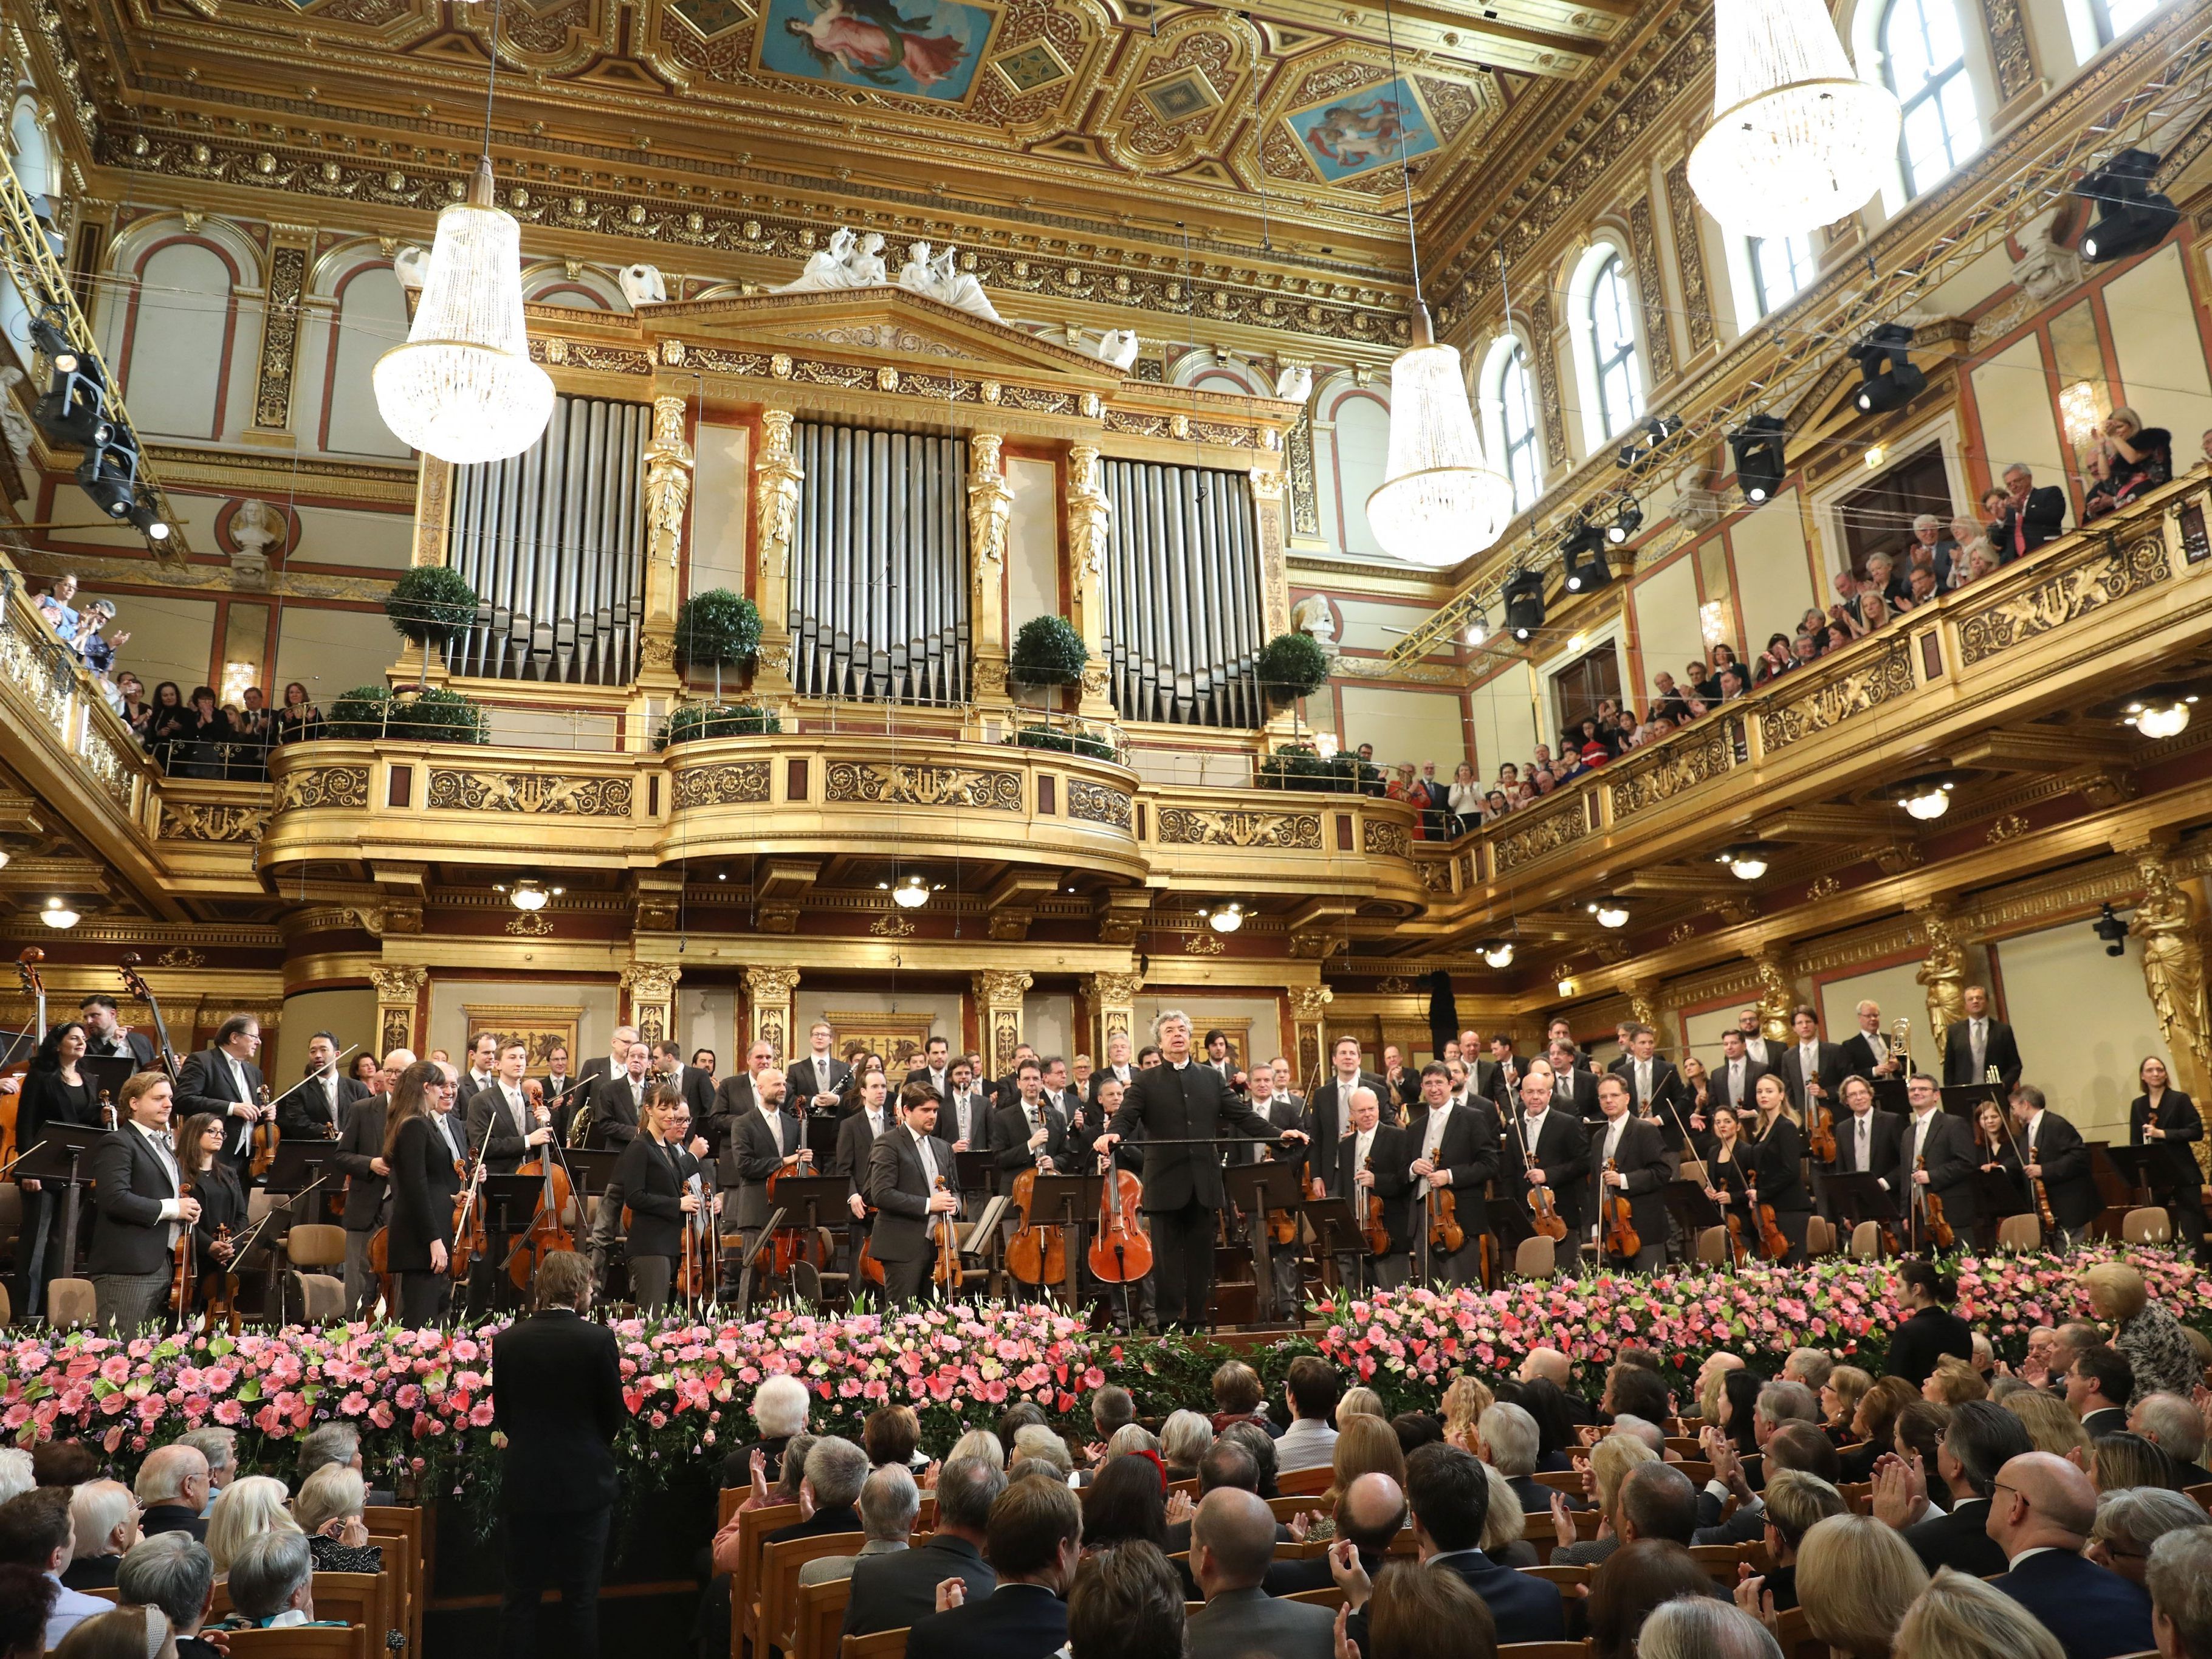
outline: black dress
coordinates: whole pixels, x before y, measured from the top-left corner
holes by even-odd
[[[1722,1157],[1717,1139],[1714,1141],[1705,1160],[1708,1185],[1728,1194],[1728,1203],[1723,1206],[1723,1229],[1729,1216],[1741,1219],[1741,1239],[1755,1261],[1759,1244],[1756,1218],[1746,1204],[1747,1194],[1756,1175],[1751,1160],[1757,1154],[1753,1145],[1740,1136],[1730,1157]]]
[[[47,1279],[56,1275],[63,1255],[60,1231],[65,1193],[60,1187],[43,1183],[40,1192],[25,1194],[21,1237],[28,1242],[27,1250],[21,1249],[15,1304],[27,1318],[43,1310]],[[97,1129],[105,1122],[93,1084],[84,1079],[71,1085],[58,1070],[33,1072],[25,1076],[17,1114],[17,1146],[26,1151],[40,1140],[44,1127],[51,1121]],[[80,1199],[80,1216],[89,1217],[91,1208],[88,1194]]]
[[[1949,1353],[1971,1363],[1972,1357],[1972,1327],[1946,1308],[1929,1307],[1921,1309],[1895,1329],[1888,1347],[1882,1374],[1902,1376],[1918,1388],[1934,1372],[1938,1358]]]
[[[221,1229],[227,1228],[233,1244],[241,1243],[247,1226],[248,1204],[233,1169],[218,1158],[211,1159],[208,1167],[185,1178],[191,1196],[198,1200],[201,1206],[200,1218],[194,1227],[193,1249],[203,1283],[209,1275],[228,1271],[216,1258],[212,1250]]]
[[[1812,1206],[1802,1174],[1805,1140],[1796,1124],[1779,1112],[1757,1142],[1754,1165],[1759,1204],[1774,1208],[1778,1227],[1790,1241],[1790,1249],[1784,1260],[1785,1265],[1796,1265],[1805,1261],[1807,1232]]]

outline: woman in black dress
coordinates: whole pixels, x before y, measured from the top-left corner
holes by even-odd
[[[178,683],[166,680],[155,687],[143,732],[146,742],[156,762],[167,770],[174,771],[181,757],[178,747],[189,735],[192,714],[184,699]]]
[[[227,775],[240,736],[227,713],[220,707],[216,691],[207,685],[195,688],[183,724],[183,744],[178,751],[183,757],[182,776],[217,777]]]
[[[1712,1109],[1709,1120],[1710,1141],[1704,1154],[1707,1197],[1722,1209],[1724,1231],[1732,1218],[1735,1223],[1734,1238],[1756,1259],[1758,1241],[1755,1212],[1747,1207],[1747,1194],[1756,1181],[1750,1160],[1756,1154],[1741,1136],[1738,1113],[1723,1103]]]
[[[387,1268],[398,1280],[401,1318],[414,1327],[435,1323],[446,1311],[450,1299],[448,1241],[453,1224],[453,1201],[463,1185],[458,1157],[433,1120],[451,1111],[456,1083],[437,1061],[419,1060],[407,1067],[393,1087],[382,1155],[391,1171],[392,1207],[386,1237]]]
[[[1812,1209],[1810,1196],[1802,1176],[1805,1140],[1788,1100],[1786,1090],[1778,1074],[1769,1073],[1759,1078],[1754,1091],[1759,1125],[1753,1166],[1756,1171],[1754,1203],[1772,1207],[1778,1226],[1790,1245],[1782,1264],[1800,1266],[1806,1259],[1806,1237]]]
[[[634,1301],[642,1311],[657,1311],[666,1304],[686,1218],[698,1211],[699,1199],[685,1189],[686,1154],[672,1138],[672,1123],[683,1102],[680,1091],[672,1085],[657,1084],[646,1090],[639,1134],[624,1148],[611,1178],[620,1188],[629,1215],[627,1252]]]
[[[2188,1244],[2201,1265],[2209,1260],[2204,1237],[2207,1229],[2202,1198],[2203,1177],[2191,1144],[2203,1138],[2203,1123],[2198,1109],[2186,1092],[2170,1087],[2169,1071],[2162,1058],[2145,1057],[2138,1069],[2143,1092],[2132,1102],[2130,1113],[2130,1145],[2145,1150],[2145,1175],[2153,1193],[2172,1209],[2174,1237]]]
[[[73,1020],[52,1025],[27,1067],[17,1109],[17,1146],[27,1152],[40,1140],[46,1124],[56,1122],[91,1128],[107,1127],[93,1084],[80,1073],[77,1064],[87,1050],[85,1027]],[[64,1193],[58,1188],[44,1190],[37,1180],[25,1179],[20,1183],[26,1204],[21,1237],[28,1242],[27,1259],[22,1263],[15,1304],[26,1317],[35,1316],[44,1306],[48,1265],[59,1263],[62,1254],[59,1231]],[[89,1214],[89,1200],[81,1204],[81,1212]]]
[[[1917,1259],[1906,1259],[1897,1271],[1899,1304],[1914,1311],[1891,1335],[1883,1374],[1904,1377],[1917,1389],[1934,1370],[1937,1358],[1948,1352],[1971,1363],[1972,1358],[1972,1328],[1950,1310],[1957,1294],[1957,1280]]]
[[[176,1155],[186,1188],[201,1205],[200,1218],[194,1229],[193,1249],[196,1266],[195,1305],[204,1303],[210,1279],[225,1274],[247,1227],[248,1203],[234,1170],[217,1157],[226,1138],[227,1117],[203,1112],[188,1117],[176,1135]]]

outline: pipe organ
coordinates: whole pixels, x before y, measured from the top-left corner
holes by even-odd
[[[1104,586],[1106,653],[1115,711],[1125,720],[1249,728],[1264,724],[1267,715],[1254,667],[1262,641],[1262,599],[1253,497],[1248,476],[1226,471],[1108,458],[1103,464],[1103,484],[1113,507]]]
[[[447,646],[448,667],[457,675],[605,685],[627,684],[637,671],[637,626],[643,611],[645,526],[642,501],[642,456],[653,421],[650,404],[562,394],[543,438],[526,452],[502,463],[455,467],[448,520],[450,562],[469,580],[480,599],[476,624]]]
[[[793,684],[800,696],[957,704],[968,696],[970,631],[965,439],[804,421],[793,427],[793,447],[804,473],[788,585]]]

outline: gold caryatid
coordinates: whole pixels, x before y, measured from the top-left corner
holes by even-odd
[[[787,575],[795,531],[797,504],[805,471],[798,464],[790,445],[794,415],[787,410],[763,410],[763,448],[755,465],[755,506],[762,575],[779,577]]]
[[[684,434],[684,400],[679,397],[664,396],[654,398],[653,434],[645,451],[644,499],[649,540],[648,556],[672,568],[678,563],[692,484],[695,454]]]
[[[2162,855],[2154,850],[2138,854],[2138,869],[2145,891],[2130,922],[2129,933],[2141,943],[2144,982],[2177,1072],[2176,1082],[2193,1093],[2201,1092],[2212,1066],[2212,1045],[2209,1045],[2205,971],[2203,949],[2197,939],[2195,907],[2189,895],[2176,884]]]
[[[1112,506],[1100,479],[1100,451],[1088,444],[1078,444],[1069,450],[1066,496],[1068,544],[1072,563],[1094,576],[1103,574],[1107,553]]]
[[[1915,975],[1916,981],[1923,988],[1935,1051],[1940,1054],[1949,1024],[1965,1019],[1964,997],[1966,967],[1965,952],[1954,933],[1957,920],[1938,910],[1920,912],[1919,923],[1928,943],[1928,954]]]
[[[1000,465],[1001,436],[977,433],[969,439],[972,465],[967,483],[969,526],[971,552],[978,562],[1001,563],[1005,555],[1012,494],[1002,474]]]

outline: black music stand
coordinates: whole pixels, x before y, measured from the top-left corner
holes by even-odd
[[[826,1168],[834,1160],[842,1121],[841,1115],[817,1116],[810,1115],[804,1119],[805,1128],[803,1143],[813,1154],[813,1163],[817,1168]]]
[[[1501,1282],[1507,1270],[1507,1263],[1517,1254],[1520,1244],[1534,1235],[1534,1219],[1523,1198],[1492,1196],[1484,1201],[1491,1234],[1499,1245],[1494,1269]],[[1428,1229],[1425,1205],[1414,1200],[1412,1211],[1415,1237],[1408,1259],[1425,1261],[1427,1248]]]
[[[971,1151],[954,1154],[957,1185],[963,1193],[977,1192],[989,1193],[994,1188],[997,1171],[994,1154],[987,1150]]]
[[[584,1198],[603,1194],[610,1184],[621,1153],[615,1149],[563,1149],[560,1159],[570,1175],[572,1185],[580,1204]]]
[[[500,1240],[514,1239],[517,1242],[501,1255],[498,1272],[503,1276],[535,1220],[537,1208],[545,1192],[545,1180],[541,1175],[486,1174],[481,1180],[477,1202],[482,1206],[488,1243],[496,1250]]]
[[[95,1100],[104,1093],[111,1103],[119,1103],[124,1085],[141,1069],[131,1057],[95,1057],[88,1055],[79,1058],[78,1069],[93,1090]]]
[[[62,1206],[61,1271],[49,1277],[74,1278],[81,1191],[90,1183],[89,1155],[108,1135],[104,1129],[49,1120],[43,1127],[39,1140],[20,1156],[9,1174],[13,1180],[36,1179],[45,1187],[65,1187]]]
[[[1368,1247],[1363,1229],[1349,1202],[1342,1198],[1326,1198],[1319,1200],[1307,1199],[1297,1205],[1295,1212],[1304,1216],[1316,1242],[1316,1252],[1324,1262],[1348,1256],[1354,1261],[1360,1281],[1359,1292],[1364,1295],[1370,1288],[1368,1262],[1374,1254]]]
[[[2161,1193],[2170,1193],[2175,1183],[2169,1179],[2153,1181],[2153,1146],[2118,1145],[2106,1143],[2102,1147],[2105,1157],[2130,1188],[2130,1196],[2155,1200]]]
[[[1692,1256],[1697,1255],[1698,1244],[1706,1229],[1721,1226],[1725,1236],[1726,1217],[1721,1207],[1707,1196],[1705,1190],[1693,1179],[1677,1179],[1659,1190],[1662,1201],[1690,1242]],[[1723,1262],[1729,1271],[1735,1272],[1735,1257],[1724,1235],[1723,1241]]]
[[[2009,1172],[2002,1168],[1990,1170],[1977,1168],[1968,1178],[1975,1199],[1978,1224],[1986,1229],[1988,1240],[1993,1248],[1998,1223],[2005,1218],[2033,1212],[2033,1207]]]
[[[1841,1216],[1848,1231],[1866,1221],[1893,1221],[1897,1209],[1892,1196],[1872,1173],[1862,1172],[1815,1172],[1815,1191],[1832,1214]]]
[[[1295,1216],[1301,1200],[1296,1164],[1281,1162],[1264,1162],[1232,1167],[1223,1171],[1226,1196],[1248,1218],[1257,1292],[1259,1324],[1281,1323],[1281,1314],[1275,1307],[1272,1262],[1273,1246],[1267,1236],[1267,1216],[1271,1210],[1290,1210]]]
[[[1869,1079],[1873,1088],[1875,1108],[1908,1116],[1911,1109],[1908,1083],[1905,1079],[1899,1077],[1879,1077]]]
[[[2008,1092],[2003,1083],[1982,1082],[1943,1086],[1940,1091],[1942,1110],[1963,1120],[1971,1128],[1979,1107],[1984,1101],[1994,1102],[2002,1114],[2008,1109]]]
[[[1066,1241],[1065,1273],[1061,1289],[1069,1308],[1079,1305],[1079,1273],[1085,1253],[1084,1227],[1096,1220],[1102,1200],[1103,1177],[1096,1174],[1038,1174],[1034,1180],[1030,1212],[1030,1225],[1060,1226],[1070,1230]]]

